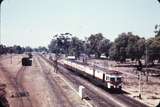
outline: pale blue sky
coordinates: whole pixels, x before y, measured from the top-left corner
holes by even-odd
[[[55,34],[68,32],[83,39],[85,37],[91,36],[89,34],[99,33],[103,33],[105,37],[113,41],[120,33],[125,32],[132,32],[142,37],[148,38],[153,36],[153,32],[155,24],[160,24],[160,4],[155,0],[5,0],[2,4],[2,43],[8,45],[19,44],[23,46],[29,46],[36,47],[41,45],[47,46],[51,40],[52,36]]]

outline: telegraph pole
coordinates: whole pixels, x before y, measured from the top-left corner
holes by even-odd
[[[3,0],[0,0],[0,46],[1,44],[1,4]]]
[[[146,54],[145,59],[146,71],[146,82],[148,82],[148,73],[147,69],[148,63],[147,65],[148,61],[148,52],[147,45],[145,45],[146,49],[145,54]]]
[[[141,96],[142,92],[142,88],[141,84],[142,76],[142,64],[140,60],[138,60],[137,71],[138,69],[139,75],[139,96],[138,96],[141,100],[142,98]]]
[[[142,74],[140,70],[139,72],[139,98],[142,99],[141,94],[142,89],[141,91],[142,88],[141,85],[141,81],[142,75],[140,74]]]

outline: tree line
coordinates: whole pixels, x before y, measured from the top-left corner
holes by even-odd
[[[154,33],[155,33],[154,37],[147,39],[144,38],[132,33],[133,32],[123,33],[119,34],[118,36],[113,42],[106,38],[102,33],[92,34],[84,40],[79,39],[77,36],[74,36],[70,33],[63,33],[54,35],[48,46],[48,50],[46,47],[41,46],[37,48],[32,48],[28,46],[26,47],[22,47],[19,45],[10,46],[0,45],[0,55],[9,53],[13,53],[20,54],[26,52],[33,52],[31,51],[40,52],[51,52],[57,54],[73,55],[77,58],[81,58],[79,57],[83,55],[90,57],[95,54],[95,58],[99,58],[102,56],[100,55],[105,55],[109,59],[118,61],[125,62],[128,57],[132,60],[138,60],[142,58],[144,59],[147,55],[147,61],[152,63],[156,60],[160,61],[160,25],[156,25],[155,28]]]
[[[46,47],[40,46],[37,48],[31,48],[30,46],[24,47],[19,46],[21,45],[7,46],[6,46],[2,44],[0,44],[0,55],[9,53],[10,54],[14,53],[17,54],[23,54],[25,52],[33,52],[33,51],[37,52],[41,52],[46,51],[44,52],[48,51]]]
[[[84,40],[82,40],[75,36],[69,33],[63,33],[54,35],[49,45],[48,46],[50,52],[58,54],[73,55],[77,58],[81,57],[79,56],[82,55],[86,54],[89,58],[91,55],[95,55],[96,58],[100,58],[101,55],[105,55],[109,59],[118,61],[125,62],[127,58],[129,58],[133,61],[134,60],[138,60],[142,58],[146,58],[145,55],[147,55],[147,60],[151,62],[155,61],[153,60],[159,60],[160,62],[160,25],[156,25],[155,28],[155,36],[151,38],[147,39],[144,38],[134,34],[132,32],[124,33],[119,34],[118,36],[113,42],[106,38],[102,33],[92,34]]]

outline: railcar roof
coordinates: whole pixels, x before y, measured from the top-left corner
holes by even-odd
[[[114,75],[122,75],[122,73],[118,71],[114,70],[105,70],[106,75],[107,74]]]
[[[122,73],[116,70],[111,70],[97,66],[96,64],[95,67],[96,69],[102,71],[100,72],[105,72],[106,74],[113,75],[122,75]],[[85,63],[74,60],[72,60],[72,62],[83,65],[87,65],[89,64],[85,64]],[[92,65],[91,67],[93,67]],[[70,61],[71,61],[71,60],[70,59]]]

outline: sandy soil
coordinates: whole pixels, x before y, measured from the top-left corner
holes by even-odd
[[[124,84],[123,89],[130,93],[131,94],[127,94],[130,96],[148,105],[152,107],[155,107],[160,101],[160,79],[158,78],[153,77],[149,77],[149,81],[147,83],[146,81],[146,77],[144,76],[142,76],[141,87],[142,85],[141,91],[142,89],[141,97],[142,95],[142,99],[140,99],[137,97],[139,94],[139,83],[138,76],[136,77],[131,75],[123,74],[124,78]],[[127,70],[127,68],[118,68],[118,69],[123,71]]]
[[[2,56],[4,57],[0,59],[2,59],[0,62],[5,68],[6,70],[10,71],[10,73],[14,76],[16,76],[16,72],[20,69],[21,65],[19,63],[19,57],[20,57],[22,56],[17,56],[13,55],[11,60],[11,56],[9,55],[5,56]],[[15,98],[11,98],[12,95],[16,93],[16,90],[15,89],[10,82],[6,76],[1,69],[0,76],[1,80],[0,78],[1,83],[3,83],[7,85],[6,89],[7,95],[7,99],[10,105],[10,107],[16,107],[16,106],[18,107],[19,103],[18,99],[19,100],[20,99]]]

